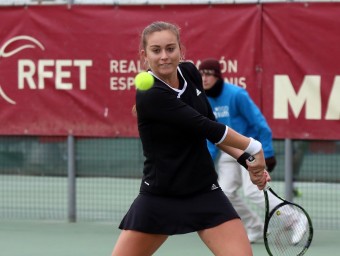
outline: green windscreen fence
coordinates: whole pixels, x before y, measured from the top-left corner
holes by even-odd
[[[68,217],[68,148],[67,137],[56,137],[2,136],[0,140],[0,219],[60,220],[65,222]],[[138,193],[144,160],[141,143],[138,138],[79,138],[75,137],[76,201],[76,212],[78,221],[95,221],[115,223],[119,222]],[[302,205],[310,214],[316,228],[325,229],[340,229],[340,141],[293,141],[293,153],[294,201]],[[285,153],[284,140],[275,140],[274,143],[278,165],[272,173],[273,185],[279,194],[285,195],[284,174]],[[256,208],[248,203],[260,216],[264,216],[264,210]]]

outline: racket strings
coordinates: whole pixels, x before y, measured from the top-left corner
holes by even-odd
[[[309,223],[307,218],[303,211],[299,207],[292,205],[284,205],[275,210],[272,215],[269,221],[268,226],[266,237],[267,240],[267,244],[271,251],[272,255],[278,256],[283,255],[288,256],[292,256],[303,255],[306,247],[308,247],[309,239]]]

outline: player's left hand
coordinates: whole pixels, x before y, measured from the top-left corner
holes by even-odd
[[[258,179],[260,180],[258,184],[257,185],[257,186],[259,190],[263,190],[265,187],[268,181],[269,183],[271,180],[271,178],[269,174],[265,169],[263,172],[263,176],[260,178]]]
[[[266,182],[266,183],[271,181],[271,177],[267,170],[265,170],[264,173],[265,178]]]

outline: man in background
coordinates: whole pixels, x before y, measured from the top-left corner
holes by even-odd
[[[264,117],[245,89],[239,86],[224,82],[222,77],[220,65],[218,61],[214,59],[207,59],[202,62],[199,68],[202,77],[204,89],[210,103],[215,116],[218,121],[234,129],[238,132],[246,136],[251,137],[261,142],[264,151],[267,169],[271,173],[276,165],[276,159],[274,153],[272,142],[272,132]],[[233,157],[221,151],[214,145],[208,141],[208,148],[215,162],[219,177],[219,183],[222,189],[229,199],[240,216],[247,230],[248,237],[251,243],[255,242],[263,237],[263,222],[256,212],[252,211],[238,193],[238,190],[243,186],[244,195],[253,203],[264,209],[265,204],[263,192],[258,189],[251,181],[248,172]],[[271,205],[276,205],[276,202],[270,202]],[[270,200],[275,200],[275,198],[270,197]]]

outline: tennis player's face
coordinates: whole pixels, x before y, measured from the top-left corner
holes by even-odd
[[[217,77],[214,76],[214,75],[206,73],[201,73],[202,77],[203,85],[204,90],[208,90],[212,88],[216,82],[217,81]]]
[[[147,39],[147,45],[146,50],[144,53],[150,67],[155,74],[161,78],[164,77],[168,77],[172,75],[177,75],[177,67],[179,63],[181,54],[179,43],[175,34],[168,30],[163,30],[165,31],[155,32],[149,35]]]

